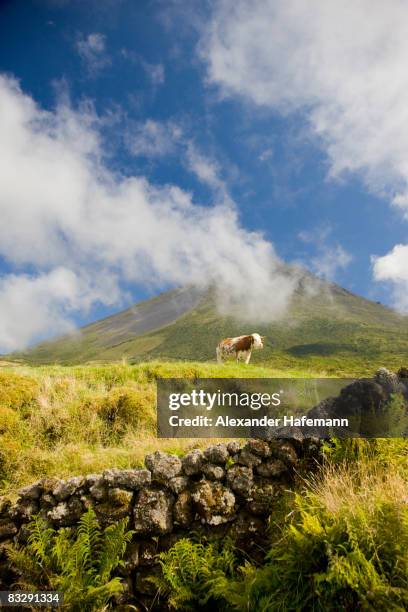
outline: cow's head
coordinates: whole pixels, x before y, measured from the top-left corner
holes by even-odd
[[[254,341],[253,346],[254,349],[262,349],[263,347],[263,342],[265,338],[265,336],[261,336],[257,333],[252,333],[254,334],[251,334]]]

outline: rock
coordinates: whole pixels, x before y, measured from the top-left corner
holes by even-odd
[[[219,482],[212,482],[204,480],[197,484],[192,494],[192,498],[194,503],[194,508],[201,518],[203,522],[212,525],[218,525],[229,521],[233,519],[235,508],[235,497],[233,493]]]
[[[41,496],[43,489],[41,484],[41,480],[34,483],[19,490],[18,493],[19,497],[24,500],[38,500]]]
[[[271,453],[270,448],[267,442],[263,440],[259,439],[252,439],[248,440],[245,446],[250,452],[260,457],[264,458],[269,457]]]
[[[89,481],[89,493],[91,497],[95,500],[99,502],[105,501],[108,496],[108,485],[103,476],[99,476],[98,478],[92,479],[92,481]],[[111,474],[111,481],[114,482],[114,478]]]
[[[252,516],[245,512],[241,512],[230,528],[228,534],[237,548],[250,554],[251,558],[261,562],[264,556],[264,552],[267,547],[266,528],[266,524],[260,517]]]
[[[10,499],[4,496],[3,496],[1,497],[0,498],[0,517],[3,518],[8,518],[12,505],[12,503]]]
[[[272,458],[267,460],[267,461],[256,467],[256,472],[261,476],[265,478],[269,478],[278,477],[288,471],[288,466],[280,459],[276,459]]]
[[[53,507],[56,505],[56,501],[53,495],[49,493],[44,493],[41,498],[40,503],[41,508],[43,508],[48,509]]]
[[[276,491],[273,485],[269,483],[265,483],[253,487],[250,493],[251,500],[247,504],[248,511],[252,514],[262,516],[267,516],[270,514],[274,500],[276,496]]]
[[[51,510],[47,512],[47,517],[56,527],[63,527],[75,525],[81,517],[84,511],[83,505],[79,499],[74,497],[68,501],[60,502]]]
[[[131,510],[131,504],[133,497],[133,492],[119,488],[110,488],[104,501],[93,506],[96,515],[101,524],[105,526],[113,524],[130,516]]]
[[[109,502],[103,502],[93,506],[96,516],[101,526],[104,527],[115,524],[119,521],[123,519],[129,518],[130,512],[129,506],[125,505],[120,505],[114,506]]]
[[[173,511],[174,523],[182,527],[187,528],[192,524],[194,517],[192,498],[190,491],[185,490],[180,493],[175,503]]]
[[[221,443],[211,445],[205,449],[204,454],[205,457],[209,462],[222,465],[226,465],[225,464],[229,457],[229,453],[226,444]]]
[[[406,382],[406,381],[408,378],[408,368],[403,366],[401,367],[400,367],[397,373],[398,378],[401,380]]]
[[[140,543],[139,554],[139,566],[152,566],[156,564],[158,551],[157,550],[157,542],[153,540],[143,541]]]
[[[18,530],[16,526],[13,522],[6,519],[4,520],[0,520],[0,541],[3,541],[11,538],[15,535],[16,535]]]
[[[83,505],[85,511],[89,509],[89,508],[93,508],[95,504],[95,500],[91,497],[88,495],[84,495],[86,494],[82,495],[79,498]]]
[[[20,498],[10,511],[10,517],[18,521],[25,522],[29,521],[33,516],[39,512],[39,505],[37,501],[32,500],[22,501]]]
[[[298,457],[294,446],[290,441],[275,440],[270,442],[271,453],[273,457],[280,459],[284,462],[289,466],[295,466],[298,461]]]
[[[380,367],[377,371],[373,379],[390,393],[395,393],[401,390],[400,380],[398,375],[390,371],[384,367]]]
[[[18,544],[23,546],[27,546],[28,540],[31,534],[27,524],[23,524],[18,531],[18,533],[15,539]]]
[[[252,468],[258,465],[262,462],[262,459],[251,451],[251,447],[247,443],[240,452],[237,459],[237,462],[242,465]]]
[[[172,517],[172,511],[174,503],[174,496],[169,492],[152,486],[139,491],[133,513],[134,521],[134,529],[137,534],[144,535],[158,535],[170,532],[173,526]]]
[[[237,440],[233,440],[227,444],[227,448],[228,452],[232,455],[234,455],[238,453],[241,447],[241,445],[239,441]]]
[[[52,494],[54,488],[58,485],[59,481],[57,478],[45,478],[40,481],[43,492],[43,496],[45,494]]]
[[[104,477],[99,474],[89,474],[85,476],[85,487],[89,488],[102,481]]]
[[[115,488],[124,488],[130,490],[139,490],[143,487],[149,485],[151,481],[151,475],[149,471],[145,469],[137,469],[133,470],[129,469],[120,470],[116,468],[112,468],[104,471],[103,474],[103,478],[108,487]]]
[[[203,465],[202,471],[205,476],[211,480],[222,480],[225,474],[225,470],[220,466],[210,463],[208,463]]]
[[[179,533],[172,533],[163,535],[158,538],[158,551],[161,552],[166,551],[173,547],[176,543],[176,542],[186,536],[182,533],[178,532]]]
[[[176,494],[178,494],[189,486],[189,481],[188,477],[184,476],[176,476],[168,481],[168,485],[171,490]]]
[[[383,387],[377,383],[371,380],[357,380],[341,390],[340,395],[335,400],[333,408],[333,414],[342,417],[354,417],[352,416],[363,417],[366,413],[370,418],[378,413],[387,401],[389,397]]]
[[[183,471],[187,476],[199,474],[201,471],[202,466],[205,460],[202,451],[199,449],[193,449],[182,458],[182,465]]]
[[[168,454],[161,451],[157,451],[150,454],[145,457],[145,466],[151,471],[153,480],[165,483],[172,478],[179,475],[182,469],[182,463],[179,457],[175,455]]]
[[[249,493],[252,487],[253,483],[253,473],[252,468],[244,466],[237,465],[233,465],[227,472],[227,483],[234,492],[243,497],[246,497]]]
[[[118,488],[109,489],[108,494],[108,501],[112,506],[116,507],[123,507],[126,511],[130,511],[130,505],[133,497],[133,493],[129,491]]]
[[[47,513],[47,517],[53,522],[62,523],[69,515],[69,510],[68,505],[65,501],[56,506],[51,510]]]
[[[138,566],[139,562],[139,556],[140,542],[138,541],[132,540],[127,546],[124,559],[125,561],[125,567],[126,571],[130,573],[133,570]]]
[[[60,480],[53,490],[52,493],[55,498],[58,502],[67,500],[70,497],[84,484],[84,479],[81,477],[76,477],[66,480]]]

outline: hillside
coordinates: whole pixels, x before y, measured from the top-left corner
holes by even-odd
[[[116,361],[125,358],[131,362],[149,359],[176,359],[204,361],[214,359],[215,347],[220,338],[255,331],[267,336],[265,349],[253,355],[253,361],[277,367],[305,367],[330,371],[363,373],[381,365],[392,367],[408,361],[408,318],[398,314],[391,309],[353,294],[335,284],[321,283],[318,291],[311,292],[300,285],[295,294],[289,311],[284,319],[261,326],[255,321],[242,323],[233,311],[229,317],[219,316],[212,293],[201,294],[191,289],[179,289],[167,292],[102,320],[81,328],[77,333],[39,344],[23,353],[13,354],[12,358],[35,364],[59,363],[66,364],[94,361]]]

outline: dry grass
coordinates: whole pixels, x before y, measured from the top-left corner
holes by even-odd
[[[181,455],[192,448],[208,445],[209,439],[157,439],[156,434],[156,378],[160,376],[195,376],[204,375],[196,364],[185,363],[180,367],[170,364],[152,363],[133,366],[122,364],[93,366],[32,368],[28,367],[6,368],[0,372],[0,493],[14,494],[20,487],[44,476],[64,477],[95,472],[111,467],[134,467],[142,465],[145,454],[160,449]]]
[[[372,459],[356,461],[352,463],[348,462],[338,465],[330,463],[324,467],[321,473],[315,477],[308,475],[308,487],[312,494],[319,500],[319,504],[327,510],[333,517],[345,512],[352,516],[356,516],[363,506],[368,516],[375,511],[376,502],[380,501],[394,505],[408,506],[408,475],[406,471],[395,466],[384,467],[381,463]]]

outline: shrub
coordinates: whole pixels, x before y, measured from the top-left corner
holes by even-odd
[[[281,528],[280,537],[272,544],[262,568],[248,563],[234,571],[233,562],[224,567],[215,553],[194,544],[180,543],[162,557],[163,579],[170,595],[170,602],[176,606],[184,602],[198,607],[211,601],[217,602],[220,610],[245,610],[249,612],[305,611],[312,610],[326,612],[363,610],[404,612],[408,607],[408,509],[407,480],[399,474],[365,462],[356,464],[326,467],[320,477],[311,482],[305,491],[296,495],[294,507]]]
[[[15,409],[15,410],[26,407],[35,402],[39,390],[39,386],[37,382],[34,378],[17,374],[13,372],[0,372],[0,407],[6,407]]]
[[[391,470],[399,473],[403,475],[408,475],[408,440],[403,438],[351,439],[333,439],[323,446],[323,453],[331,464],[335,464],[340,466],[346,462],[351,463],[356,463],[367,466],[376,464],[385,470]]]
[[[14,410],[8,407],[0,406],[0,434],[4,434],[6,432],[11,432],[17,428],[20,420],[18,413]]]
[[[139,430],[145,431],[147,430],[154,431],[155,417],[155,400],[153,387],[138,388],[129,385],[113,388],[103,397],[95,407],[99,416],[108,426],[108,437],[112,434],[117,437],[122,437],[130,427]]]
[[[121,593],[123,589],[120,577],[112,577],[113,571],[123,564],[122,560],[126,547],[132,536],[132,532],[126,530],[127,519],[101,530],[93,510],[89,509],[81,518],[77,530],[66,528],[56,532],[41,517],[36,517],[28,526],[29,532],[28,545],[24,547],[9,547],[8,556],[12,564],[18,569],[22,576],[19,586],[31,590],[46,589],[62,591],[64,595],[64,609],[81,612],[101,610],[111,598]]]
[[[193,611],[198,609],[219,610],[226,610],[226,601],[217,587],[218,580],[226,580],[233,575],[236,560],[231,543],[227,541],[222,547],[216,543],[204,544],[200,542],[193,542],[188,539],[180,539],[170,550],[160,554],[160,563],[162,570],[162,576],[150,579],[159,587],[160,594],[168,598],[169,605],[178,610]]]

